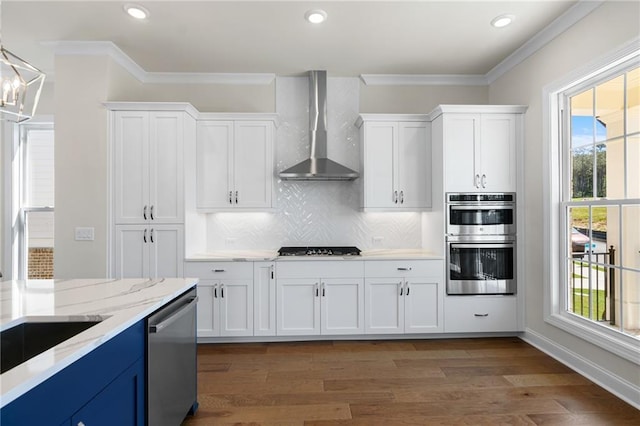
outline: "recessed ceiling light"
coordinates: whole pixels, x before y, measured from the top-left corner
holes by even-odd
[[[148,10],[143,7],[139,5],[133,4],[126,4],[124,7],[125,12],[134,18],[141,20],[142,20],[146,19],[149,15],[149,14]]]
[[[314,10],[310,10],[305,13],[305,19],[312,23],[317,24],[324,22],[327,18],[327,13],[323,10],[318,9]]]
[[[491,25],[497,28],[500,28],[505,27],[512,23],[514,19],[514,15],[507,14],[503,14],[496,17],[491,21]]]

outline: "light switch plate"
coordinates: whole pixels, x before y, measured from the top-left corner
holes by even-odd
[[[94,239],[94,227],[76,227],[75,230],[75,240],[78,241],[93,241]]]

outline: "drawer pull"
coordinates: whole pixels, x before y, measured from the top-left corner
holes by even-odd
[[[400,271],[410,271],[413,269],[410,267],[398,267],[397,270]]]
[[[487,313],[481,314],[475,313],[474,316],[477,317],[488,317],[489,314]]]
[[[213,269],[212,271],[216,273],[221,273],[227,271],[224,269]]]

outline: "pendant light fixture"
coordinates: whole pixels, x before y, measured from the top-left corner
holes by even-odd
[[[25,121],[33,117],[35,113],[45,78],[45,74],[24,60],[15,55],[6,49],[2,43],[2,39],[0,34],[0,120],[18,123]],[[0,26],[1,24],[1,3],[0,5]]]

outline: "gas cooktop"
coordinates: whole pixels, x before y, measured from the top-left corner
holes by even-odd
[[[309,247],[281,247],[278,251],[278,256],[356,256],[361,254],[361,250],[354,246],[313,246]]]

